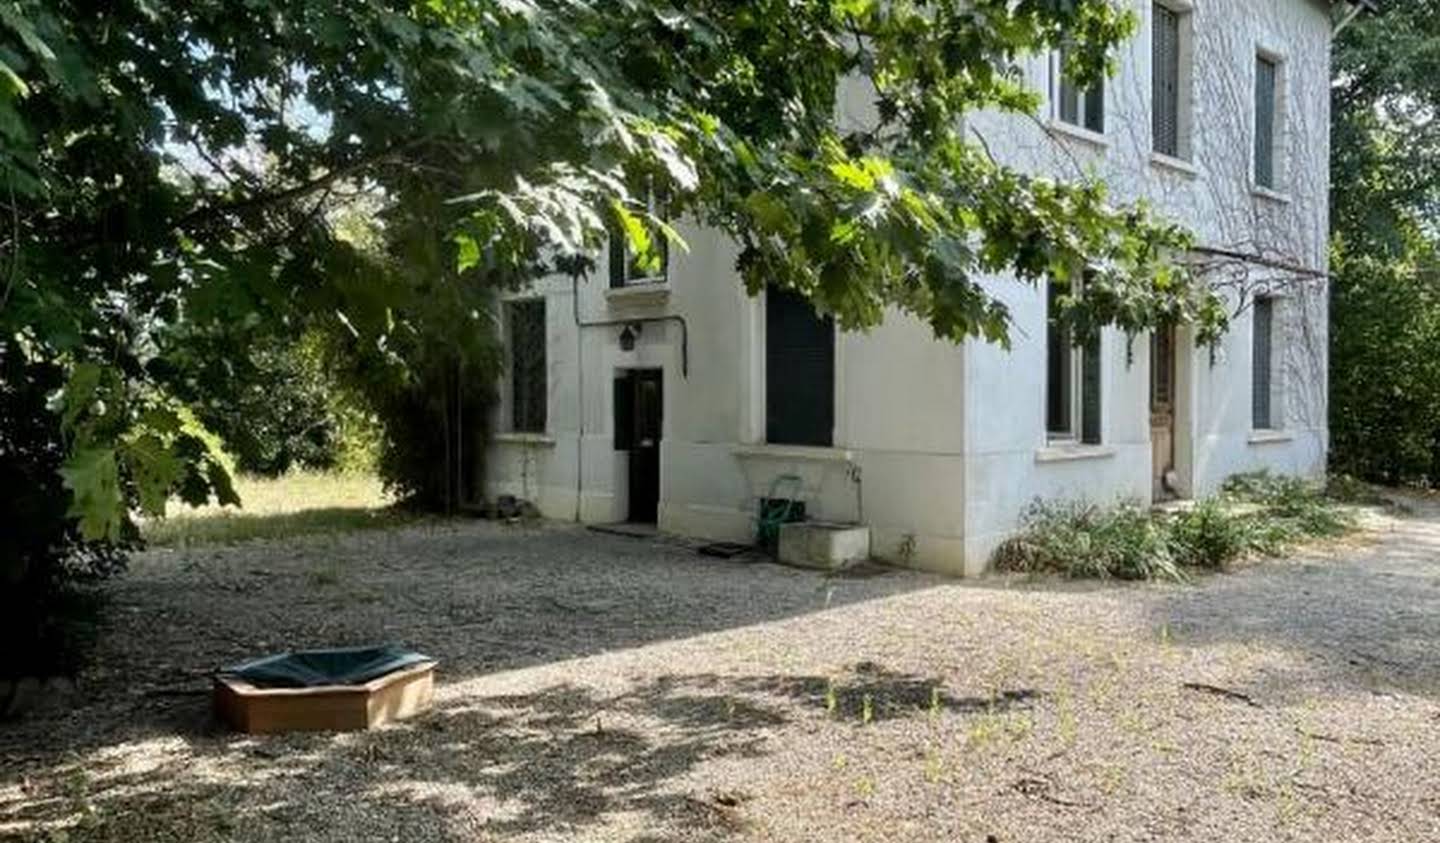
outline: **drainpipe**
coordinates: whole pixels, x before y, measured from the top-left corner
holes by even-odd
[[[681,334],[681,351],[682,377],[688,379],[688,325],[684,317],[674,314],[660,316],[636,317],[610,320],[582,321],[579,303],[579,283],[581,275],[586,273],[572,273],[572,313],[576,329],[577,349],[577,402],[578,422],[576,499],[574,519],[578,524],[581,520],[583,485],[584,387],[583,344],[583,328],[614,327],[636,324],[674,322],[679,325]]]

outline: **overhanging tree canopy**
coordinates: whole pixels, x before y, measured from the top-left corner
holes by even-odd
[[[313,319],[334,320],[382,350],[395,333],[418,329],[395,317],[390,285],[329,228],[323,210],[335,194],[361,188],[380,192],[400,216],[413,195],[432,209],[437,189],[453,196],[455,285],[508,285],[550,270],[581,271],[596,259],[608,231],[624,231],[642,261],[654,259],[656,238],[672,235],[662,221],[645,216],[633,186],[659,182],[678,211],[731,234],[740,244],[739,270],[751,291],[773,283],[799,290],[849,328],[874,326],[888,304],[917,314],[942,338],[1008,341],[1009,313],[979,282],[986,273],[1012,273],[1023,282],[1087,274],[1087,295],[1064,315],[1083,331],[1108,323],[1136,333],[1165,320],[1196,322],[1202,339],[1217,336],[1226,316],[1216,297],[1167,261],[1189,238],[1136,208],[1112,209],[1100,184],[1064,184],[1024,175],[997,164],[963,134],[963,115],[980,107],[1032,112],[1038,103],[1016,69],[1021,56],[1064,44],[1068,70],[1081,85],[1106,71],[1108,51],[1135,29],[1133,15],[1104,0],[435,0],[343,4],[327,0],[117,0],[21,0],[0,5],[0,155],[7,209],[0,297],[0,354],[64,373],[67,385],[51,398],[68,453],[64,473],[85,537],[116,538],[132,500],[153,512],[177,489],[188,499],[232,496],[217,449],[167,387],[167,354],[201,334],[237,341]],[[862,129],[840,127],[836,93],[846,80],[872,88],[878,120]]]

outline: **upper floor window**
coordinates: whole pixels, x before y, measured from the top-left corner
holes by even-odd
[[[1273,395],[1274,337],[1275,327],[1274,322],[1275,298],[1266,296],[1255,298],[1252,313],[1252,423],[1257,431],[1276,428]]]
[[[1071,332],[1056,317],[1059,311],[1059,300],[1064,291],[1063,287],[1051,283],[1047,286],[1046,341],[1047,368],[1046,415],[1048,439],[1053,442],[1081,442],[1085,444],[1101,444],[1101,401],[1100,344],[1098,335],[1077,347]]]
[[[1055,118],[1068,125],[1080,127],[1102,135],[1105,130],[1105,80],[1100,80],[1083,90],[1066,78],[1064,71],[1066,51],[1062,49],[1055,57],[1052,87],[1056,105]]]
[[[834,410],[834,365],[835,331],[833,318],[818,315],[806,297],[793,291],[772,287],[766,293],[766,439],[767,443],[829,447],[833,442]]]
[[[1280,107],[1280,63],[1266,54],[1259,54],[1256,61],[1255,90],[1254,178],[1257,186],[1272,189],[1277,187],[1277,147],[1282,111]]]
[[[1152,130],[1154,151],[1173,158],[1186,159],[1190,158],[1189,139],[1189,114],[1187,109],[1190,82],[1189,75],[1188,46],[1191,12],[1157,1],[1152,8]]]
[[[546,430],[547,414],[546,312],[544,299],[510,301],[506,305],[510,370],[511,428],[514,432],[542,433]]]
[[[657,245],[660,260],[659,267],[641,267],[632,251],[625,235],[616,233],[611,235],[609,242],[609,271],[610,287],[615,288],[638,284],[656,284],[668,281],[669,243],[663,236],[657,236]],[[659,219],[666,219],[664,198],[659,191],[649,188],[646,192],[646,212]]]

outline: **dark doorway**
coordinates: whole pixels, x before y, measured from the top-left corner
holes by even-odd
[[[658,516],[658,502],[660,491],[660,445],[663,415],[663,372],[658,369],[636,369],[620,371],[614,381],[615,431],[615,449],[628,452],[628,521],[640,523],[656,523]]]

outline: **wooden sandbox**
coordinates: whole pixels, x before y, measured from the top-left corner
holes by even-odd
[[[260,688],[235,675],[220,674],[215,677],[213,698],[217,715],[233,729],[246,733],[265,734],[292,731],[345,731],[370,729],[390,721],[405,719],[427,710],[432,703],[435,662],[429,661],[412,665],[360,684],[350,685],[326,685],[298,688]]]

